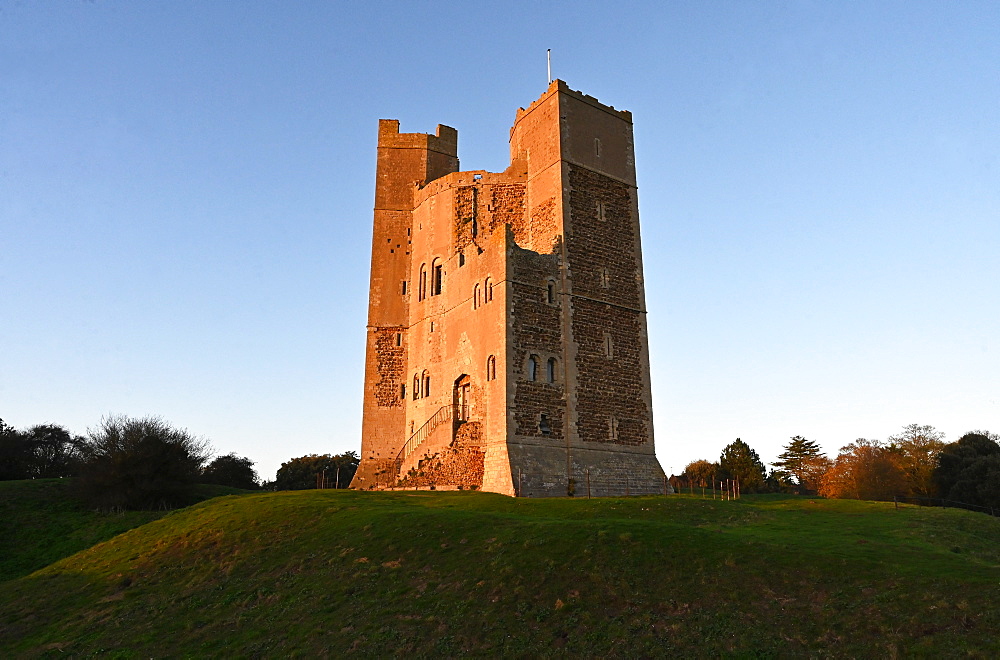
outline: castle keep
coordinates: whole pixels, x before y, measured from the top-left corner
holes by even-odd
[[[435,134],[400,133],[397,120],[380,120],[379,126],[361,463],[351,487],[364,489],[402,486],[475,488],[517,496],[614,495],[669,492],[654,451],[650,379],[631,114],[605,105],[556,81],[530,107],[518,109],[510,135],[510,166],[503,172],[459,171],[456,130],[439,124]]]

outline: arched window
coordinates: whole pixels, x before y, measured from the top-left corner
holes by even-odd
[[[528,380],[533,381],[537,381],[538,372],[539,360],[537,356],[531,355],[528,360]]]
[[[549,304],[555,304],[556,300],[555,283],[552,279],[546,282],[546,302]]]
[[[418,374],[414,374],[413,379],[412,393],[412,397],[414,401],[418,400],[420,397],[420,377]]]
[[[423,385],[422,396],[426,397],[430,396],[430,377],[428,371],[424,370],[423,375]]]
[[[554,383],[556,379],[556,362],[555,358],[549,358],[546,365],[546,378],[548,383]]]
[[[487,381],[491,381],[496,379],[496,360],[494,355],[490,355],[487,360],[486,367],[486,377]]]
[[[427,269],[426,264],[421,264],[418,279],[418,300],[422,300],[426,298],[427,294]]]
[[[432,277],[431,288],[431,295],[439,295],[442,293],[443,285],[443,265],[440,259],[435,259],[432,264],[431,277]]]
[[[477,282],[474,286],[473,297],[473,309],[477,309],[481,303],[481,290],[480,286]]]
[[[491,278],[487,277],[484,286],[484,290],[485,302],[491,302],[493,299],[493,286]]]

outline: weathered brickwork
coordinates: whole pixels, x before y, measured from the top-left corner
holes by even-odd
[[[518,110],[510,136],[511,165],[502,172],[458,171],[456,131],[440,125],[435,135],[400,133],[398,120],[380,120],[361,464],[352,488],[477,488],[518,496],[591,496],[662,493],[670,490],[654,452],[645,309],[630,112],[616,110],[555,80],[538,101]]]
[[[521,184],[496,184],[490,187],[490,203],[489,207],[491,214],[487,229],[490,233],[509,225],[513,227],[523,223],[524,215],[524,202],[525,186]]]
[[[631,200],[629,186],[581,167],[569,167],[570,192],[569,197],[573,230],[565,237],[573,268],[573,293],[609,302],[636,310],[641,307],[640,291],[636,278],[641,277],[635,255],[636,238],[631,215]],[[602,272],[606,269],[609,276],[607,285],[602,284]],[[598,203],[604,206],[604,219],[598,217]]]
[[[513,337],[509,351],[515,375],[514,415],[516,422],[515,434],[522,436],[555,439],[564,438],[565,406],[562,360],[562,313],[558,282],[558,257],[554,255],[540,255],[532,251],[513,248],[510,260],[512,266],[510,315]],[[550,375],[549,360],[555,360],[555,367]],[[553,302],[549,302],[549,284],[552,285]],[[530,361],[533,356],[535,360],[532,380]]]
[[[404,328],[384,328],[377,331],[375,348],[377,359],[377,367],[378,379],[375,383],[374,399],[380,407],[402,407],[401,385],[404,381],[405,357],[402,339]]]

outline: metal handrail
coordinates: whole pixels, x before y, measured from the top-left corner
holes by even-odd
[[[412,454],[427,437],[439,426],[443,423],[454,420],[456,404],[450,404],[441,407],[418,429],[411,435],[401,449],[396,458],[397,465],[401,465],[402,461]]]

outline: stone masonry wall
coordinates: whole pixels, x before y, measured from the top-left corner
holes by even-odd
[[[578,434],[581,440],[624,445],[642,445],[652,436],[647,421],[651,417],[644,396],[641,294],[630,200],[630,187],[615,180],[579,167],[569,167],[569,201],[573,230],[567,233],[567,250],[571,266],[573,289],[572,330],[576,344]]]
[[[514,247],[510,259],[512,267],[510,316],[513,333],[513,341],[508,354],[512,364],[512,376],[515,380],[514,409],[515,435],[559,440],[564,437],[566,413],[561,363],[564,358],[562,354],[561,296],[558,291],[558,255],[543,255]],[[553,357],[557,361],[555,382],[548,382],[547,363]],[[538,358],[535,381],[530,380],[528,372],[529,357],[533,355]],[[549,303],[547,299],[549,282],[556,286],[555,303]],[[541,414],[547,415],[549,432],[545,433],[540,425]]]
[[[402,344],[403,328],[380,328],[376,330],[375,348],[377,363],[377,380],[374,385],[374,396],[378,406],[383,407],[402,407],[401,385],[405,382],[404,378],[405,362],[405,352]]]

